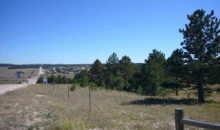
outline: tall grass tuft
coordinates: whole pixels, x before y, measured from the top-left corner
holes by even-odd
[[[59,129],[57,130],[87,130],[88,129],[84,122],[82,120],[72,121],[74,120],[70,120],[64,119],[66,120],[63,120],[57,128]]]

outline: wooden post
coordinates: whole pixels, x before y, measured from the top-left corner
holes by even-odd
[[[178,130],[184,130],[184,126],[181,122],[181,120],[183,117],[183,109],[181,108],[176,108],[175,111],[175,129]]]
[[[91,94],[90,90],[91,92],[90,88],[91,88],[89,85],[89,110],[91,113],[91,95],[90,92]]]
[[[219,124],[215,124],[203,122],[198,121],[184,118],[181,120],[182,124],[184,124],[194,126],[202,128],[205,128],[215,130],[220,130],[220,125]]]
[[[68,101],[69,99],[69,84],[68,86]]]

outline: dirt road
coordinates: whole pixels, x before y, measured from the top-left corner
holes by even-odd
[[[26,87],[31,84],[36,84],[37,81],[39,76],[44,73],[42,68],[40,66],[39,71],[39,72],[37,76],[29,78],[28,80],[29,81],[21,84],[1,84],[0,87],[0,94],[2,94],[8,91],[11,91],[15,89],[22,88]]]

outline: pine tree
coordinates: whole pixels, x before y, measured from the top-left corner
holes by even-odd
[[[115,52],[110,56],[109,56],[108,60],[106,62],[105,77],[104,75],[105,79],[106,87],[109,89],[117,89],[117,87],[115,85],[117,81],[117,77],[119,72],[119,60],[116,53]]]
[[[130,87],[130,81],[132,80],[132,76],[135,70],[135,67],[131,61],[131,59],[127,56],[123,56],[121,60],[119,61],[120,71],[120,75],[123,79],[124,81],[124,85],[125,85],[123,89],[128,90],[132,89]]]
[[[157,94],[157,90],[161,83],[165,75],[164,65],[165,61],[165,55],[161,52],[154,49],[152,53],[150,53],[148,58],[149,59],[145,60],[145,64],[142,69],[143,77],[144,77],[143,82],[143,91],[148,91],[145,93],[149,94],[149,93],[154,96]]]
[[[101,86],[104,79],[103,75],[104,77],[104,67],[98,59],[93,63],[91,70],[90,68],[90,77],[89,75],[91,82],[94,82],[97,86]]]
[[[184,53],[182,49],[177,49],[175,50],[174,50],[170,57],[166,60],[166,80],[164,84],[165,85],[166,85],[165,87],[173,88],[174,90],[174,87],[176,91],[176,95],[178,95],[178,90],[181,85],[181,82],[185,81],[187,72],[187,68],[185,64],[185,57]]]
[[[110,72],[115,76],[119,75],[118,74],[119,68],[118,64],[119,66],[119,60],[116,53],[115,52],[110,56],[109,57],[106,63],[106,66],[109,72]]]
[[[214,16],[214,11],[211,11],[211,13],[206,15],[204,10],[197,10],[191,15],[187,15],[187,17],[189,21],[189,23],[185,25],[185,29],[180,29],[179,32],[183,34],[183,38],[185,39],[181,43],[183,50],[189,55],[187,65],[190,66],[191,70],[189,72],[193,73],[191,74],[196,77],[197,86],[198,90],[198,99],[200,102],[204,102],[204,97],[203,92],[204,90],[203,85],[208,81],[204,79],[210,79],[215,78],[212,76],[216,75],[216,72],[214,72],[219,65],[220,55],[220,30],[219,28],[220,20]]]

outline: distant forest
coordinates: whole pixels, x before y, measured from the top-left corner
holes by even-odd
[[[39,64],[23,64],[19,65],[13,64],[6,64],[2,63],[1,62],[0,67],[8,67],[8,69],[18,69],[31,68],[38,68],[43,65]]]

